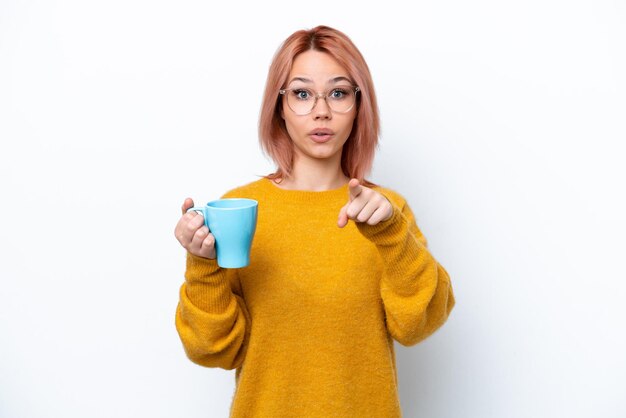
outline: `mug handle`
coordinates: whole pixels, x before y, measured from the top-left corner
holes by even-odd
[[[195,211],[201,214],[206,218],[203,207],[199,207],[195,206],[197,207],[192,207],[188,209],[187,209],[186,213],[188,213],[190,211]]]

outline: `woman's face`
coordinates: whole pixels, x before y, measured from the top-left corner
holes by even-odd
[[[298,91],[287,91],[283,98],[281,116],[285,121],[286,127],[294,146],[296,157],[323,159],[335,158],[340,164],[342,149],[350,134],[356,114],[356,103],[347,113],[340,113],[332,111],[325,100],[321,96],[317,101],[312,111],[306,115],[298,115],[288,106],[287,99],[288,94],[307,97],[306,92]],[[298,55],[293,62],[292,68],[287,81],[286,89],[305,89],[313,93],[326,93],[336,88],[349,87],[353,85],[347,71],[333,58],[324,52],[310,50]],[[341,96],[342,92],[338,91],[334,94]]]

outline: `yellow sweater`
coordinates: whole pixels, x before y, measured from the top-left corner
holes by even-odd
[[[187,355],[193,362],[208,367],[235,369],[236,387],[231,406],[231,417],[295,418],[366,417],[388,418],[401,416],[398,392],[393,339],[406,346],[414,345],[429,336],[445,322],[455,303],[449,275],[428,250],[426,240],[416,224],[411,210],[401,195],[387,188],[373,187],[392,203],[394,214],[389,220],[373,226],[351,220],[343,229],[337,226],[338,213],[349,197],[348,186],[323,192],[283,190],[264,177],[225,193],[224,197],[243,197],[258,200],[258,223],[252,246],[250,266],[239,269],[222,269],[215,261],[188,254],[185,277],[176,314],[176,327]]]

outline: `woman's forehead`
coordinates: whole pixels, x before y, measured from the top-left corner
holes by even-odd
[[[289,79],[299,77],[311,80],[317,82],[326,82],[330,79],[339,76],[348,77],[348,73],[344,67],[328,53],[313,50],[309,50],[296,56],[292,64],[291,70],[289,75]]]

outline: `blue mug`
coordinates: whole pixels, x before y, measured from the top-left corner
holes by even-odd
[[[206,225],[215,238],[215,247],[218,265],[223,268],[241,268],[250,264],[250,251],[256,228],[258,207],[258,202],[252,199],[240,198],[225,198],[209,202],[204,206],[190,207],[187,212],[192,210],[202,214]]]

